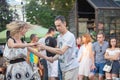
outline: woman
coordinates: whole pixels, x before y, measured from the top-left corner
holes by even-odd
[[[109,47],[106,51],[105,55],[105,59],[107,59],[107,60],[106,64],[110,64],[111,65],[112,63],[112,68],[110,72],[106,72],[105,75],[106,79],[110,79],[111,80],[115,78],[118,78],[120,66],[120,64],[118,60],[120,59],[120,48],[119,48],[116,46],[117,42],[115,38],[111,38],[109,42]]]
[[[76,40],[76,46],[75,50],[76,56],[78,58],[78,62],[79,60],[78,56],[81,54],[78,54],[78,52],[81,46],[82,42],[82,38],[80,37],[79,36]]]
[[[90,74],[91,69],[94,69],[95,68],[94,63],[94,57],[92,51],[92,45],[91,40],[92,42],[90,35],[89,34],[85,34],[83,35],[82,36],[82,40],[83,44],[80,49],[78,54],[80,54],[79,59],[80,64],[79,65],[79,77],[78,75],[79,80],[83,80],[84,75],[85,76],[89,76]]]
[[[4,57],[7,58],[7,59],[9,62],[6,73],[6,80],[33,80],[33,76],[34,74],[31,67],[30,66],[25,60],[25,59],[27,56],[28,49],[31,53],[32,52],[39,56],[48,60],[49,60],[49,58],[40,54],[40,53],[29,47],[36,45],[38,45],[38,43],[27,43],[24,41],[20,39],[23,37],[30,27],[31,26],[27,23],[22,21],[14,21],[7,25],[7,28],[10,32],[10,36],[11,36],[8,40],[6,44],[6,46],[4,52]]]

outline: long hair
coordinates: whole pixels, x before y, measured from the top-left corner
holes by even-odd
[[[109,48],[111,48],[112,47],[111,42],[112,39],[115,39],[116,41],[116,46],[114,47],[118,47],[117,44],[117,39],[115,37],[111,37],[113,38],[110,38],[109,43]]]
[[[86,34],[81,35],[86,38],[86,43],[89,44],[87,43],[92,42],[92,38],[91,38],[90,34],[86,33]]]
[[[25,26],[27,26],[27,28],[31,28],[33,26],[27,23],[28,22],[18,21],[14,21],[8,24],[7,25],[6,27],[8,28],[6,29],[10,31],[10,35],[11,37],[20,31],[20,29],[24,27]]]

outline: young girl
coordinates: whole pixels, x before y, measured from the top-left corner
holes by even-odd
[[[85,76],[89,76],[90,74],[90,70],[95,68],[94,63],[94,57],[92,51],[92,45],[91,40],[92,42],[90,35],[89,34],[86,34],[82,35],[82,40],[83,44],[80,49],[78,54],[80,54],[79,59],[80,64],[79,65],[79,77],[78,75],[79,80],[83,80],[84,75]]]
[[[120,59],[120,48],[119,48],[116,46],[117,42],[115,38],[111,38],[109,42],[109,47],[106,51],[105,55],[105,59],[107,59],[106,65],[107,64],[112,64],[112,68],[110,72],[106,72],[105,75],[106,79],[110,79],[111,80],[115,78],[118,78],[120,68],[120,64],[118,60]]]

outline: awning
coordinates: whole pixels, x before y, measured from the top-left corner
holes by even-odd
[[[116,2],[113,0],[87,0],[89,4],[90,2],[91,6],[93,6],[95,9],[100,8],[120,8],[120,5]]]
[[[40,37],[46,36],[44,35],[47,33],[48,29],[40,26],[35,26],[35,27],[29,30],[25,35],[25,39],[28,43],[30,40],[30,38],[29,38],[31,34],[37,34],[39,38]],[[0,32],[0,43],[6,43],[6,31],[8,30],[3,30],[5,31]]]

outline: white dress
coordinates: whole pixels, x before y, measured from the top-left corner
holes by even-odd
[[[7,70],[6,73],[6,79],[4,80],[33,80],[33,78],[34,74],[32,69],[30,65],[25,61],[21,62],[19,62],[11,64],[8,64]],[[27,48],[9,48],[7,45],[6,43],[6,45],[3,56],[6,58],[8,59],[6,60],[10,60],[8,61],[13,60],[20,58],[26,58],[27,54]]]
[[[89,76],[90,73],[90,67],[92,66],[92,61],[89,56],[90,55],[90,52],[86,49],[85,45],[82,45],[79,51],[79,53],[78,54],[81,54],[79,55],[79,60],[80,60],[80,58],[81,58],[80,64],[79,64],[79,75]],[[82,57],[82,58],[81,58]]]

